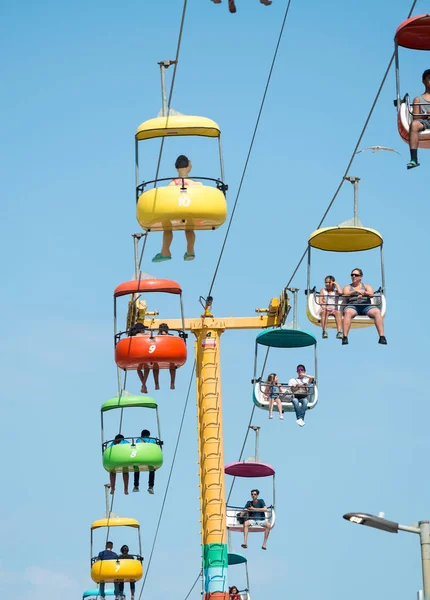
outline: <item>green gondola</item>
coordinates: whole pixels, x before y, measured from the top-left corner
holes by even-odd
[[[162,447],[163,443],[160,439],[159,424],[157,402],[152,398],[145,396],[134,396],[124,392],[119,396],[108,400],[101,406],[101,418],[102,440],[103,465],[107,472],[121,472],[154,471],[158,469],[162,466],[163,460]],[[112,440],[104,440],[104,429],[103,416],[105,412],[119,409],[123,410],[129,408],[137,408],[154,409],[157,417],[157,423],[158,437],[153,437],[145,438],[146,441],[142,441],[140,437],[139,432],[135,432],[134,437],[124,437],[124,440],[118,444],[114,444]]]

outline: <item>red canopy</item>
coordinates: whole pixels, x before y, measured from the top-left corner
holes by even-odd
[[[229,475],[240,477],[262,477],[273,476],[275,473],[275,471],[271,465],[263,463],[255,462],[234,462],[225,466],[225,473]]]
[[[129,294],[143,292],[161,292],[175,294],[181,294],[182,290],[178,283],[174,281],[165,279],[143,279],[139,280],[134,280],[123,283],[117,286],[114,292],[114,298]]]
[[[420,50],[430,50],[430,14],[425,14],[423,15],[415,16],[403,22],[397,29],[394,37],[398,44],[398,45],[409,49]]]

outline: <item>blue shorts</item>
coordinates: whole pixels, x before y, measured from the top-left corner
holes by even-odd
[[[430,119],[419,119],[419,121],[424,127],[424,131],[430,129]]]
[[[375,307],[372,305],[347,305],[344,309],[350,308],[355,310],[358,316],[363,316],[367,315],[368,311]]]

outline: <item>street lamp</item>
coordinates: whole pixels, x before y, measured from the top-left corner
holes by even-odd
[[[391,533],[398,533],[399,530],[421,535],[420,536],[421,554],[422,564],[423,582],[424,600],[430,600],[430,532],[429,521],[420,521],[417,526],[406,526],[386,519],[381,516],[377,516],[365,513],[347,513],[342,517],[350,522],[374,528]]]

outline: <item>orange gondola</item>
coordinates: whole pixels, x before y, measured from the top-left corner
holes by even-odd
[[[115,335],[115,360],[118,366],[125,370],[134,370],[146,368],[151,368],[165,369],[184,366],[187,358],[186,337],[184,329],[184,318],[182,300],[182,291],[178,283],[170,280],[160,279],[137,279],[120,284],[114,291]],[[176,330],[168,329],[162,330],[152,329],[145,323],[145,316],[149,314],[146,310],[146,303],[139,300],[147,294],[156,292],[179,295],[183,328]],[[117,332],[116,323],[116,316],[117,312],[116,303],[118,298],[125,295],[132,295],[129,305],[126,331]],[[138,334],[136,333],[136,322],[141,324]]]

